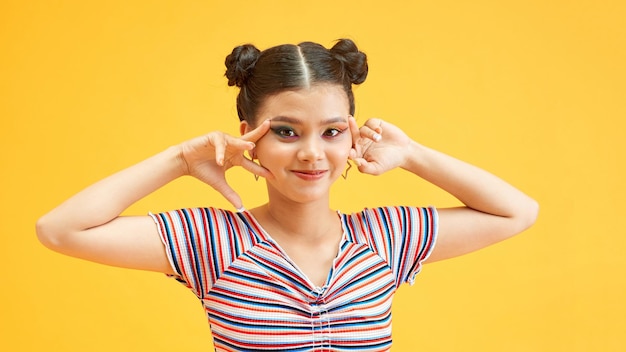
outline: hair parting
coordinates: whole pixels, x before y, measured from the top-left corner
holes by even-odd
[[[308,88],[315,84],[326,83],[335,84],[341,86],[348,97],[351,115],[354,115],[355,106],[352,86],[363,83],[367,77],[368,67],[366,54],[360,51],[351,39],[339,39],[330,50],[319,44],[311,42],[303,42],[297,45],[289,44],[274,46],[262,51],[251,44],[246,44],[235,47],[225,60],[226,70],[225,74],[229,86],[236,86],[240,89],[237,99],[237,112],[240,120],[255,125],[256,115],[260,107],[268,96],[284,91]]]

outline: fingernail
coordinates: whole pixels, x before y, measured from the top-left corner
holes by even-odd
[[[381,138],[382,138],[380,134],[376,133],[374,133],[372,138],[377,142],[381,140]]]
[[[238,212],[242,212],[246,210],[246,208],[242,206],[243,207],[241,207],[235,210]]]

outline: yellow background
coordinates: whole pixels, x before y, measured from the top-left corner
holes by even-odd
[[[209,328],[197,299],[180,285],[162,275],[106,267],[58,255],[40,246],[33,230],[36,218],[88,184],[185,139],[216,129],[238,134],[233,88],[225,86],[223,59],[235,45],[251,42],[260,47],[311,40],[330,46],[336,38],[351,37],[370,57],[370,77],[356,91],[358,120],[379,116],[402,127],[418,141],[496,173],[537,199],[542,206],[538,223],[523,235],[467,256],[426,266],[413,287],[403,287],[397,295],[394,307],[394,351],[626,351],[626,234],[624,229],[626,80],[626,7],[624,1],[336,1],[11,1],[0,4],[0,200],[1,233],[0,350],[11,351],[211,351]],[[374,205],[407,204],[446,206],[458,204],[450,196],[400,170],[378,177],[360,175],[353,170],[347,181],[338,180],[332,205],[347,212]],[[186,206],[209,205],[229,207],[213,190],[187,177],[174,182],[134,206],[128,212],[141,214]],[[235,169],[228,175],[249,208],[264,201],[264,186],[247,173]]]

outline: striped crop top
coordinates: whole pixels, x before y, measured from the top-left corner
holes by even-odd
[[[264,230],[249,212],[234,212],[213,208],[189,208],[151,215],[156,223],[177,280],[183,283],[201,300],[209,321],[216,351],[387,351],[391,346],[391,304],[393,295],[402,282],[412,282],[434,246],[437,229],[437,213],[435,208],[399,207],[381,207],[350,214],[338,213],[344,231],[338,252],[324,287],[315,287]]]

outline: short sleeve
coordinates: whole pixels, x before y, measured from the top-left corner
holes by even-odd
[[[194,208],[177,210],[155,214],[149,214],[156,223],[162,241],[165,247],[168,258],[175,273],[174,277],[190,289],[200,298],[204,297],[209,288],[210,260],[208,247],[210,234],[208,230],[210,228],[206,209]]]
[[[395,275],[397,286],[405,282],[412,285],[416,276],[421,270],[423,261],[427,259],[435,246],[438,228],[438,217],[437,210],[433,207],[384,207],[365,210],[362,214],[370,236],[370,244],[373,248],[388,264]]]

